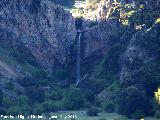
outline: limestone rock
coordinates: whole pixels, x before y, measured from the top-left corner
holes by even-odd
[[[75,40],[76,33],[74,24],[74,20],[70,13],[66,11],[65,11],[60,7],[47,0],[20,0],[22,1],[16,0],[2,0],[4,1],[0,1],[0,29],[4,31],[4,30],[13,34],[14,38],[10,38],[9,40],[7,36],[0,39],[1,43],[9,41],[10,39],[10,43],[16,42],[20,42],[23,44],[32,51],[32,53],[35,57],[38,64],[44,68],[50,70],[52,70],[53,66],[57,64],[62,65],[66,64],[65,63],[66,47],[70,44]],[[13,39],[15,38],[17,39],[16,41]]]

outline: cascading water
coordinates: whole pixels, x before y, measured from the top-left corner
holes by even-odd
[[[80,68],[81,70],[80,66],[81,62],[80,63],[81,59],[80,61],[81,48],[81,38],[82,34],[80,31],[79,34],[77,45],[77,72],[76,85],[75,83],[76,87],[79,83],[80,81]]]

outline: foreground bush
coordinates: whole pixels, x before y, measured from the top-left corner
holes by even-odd
[[[36,108],[34,113],[38,115],[44,113],[56,112],[59,108],[60,110],[59,105],[57,102],[51,101],[46,101],[42,103],[36,104]]]
[[[125,115],[130,118],[133,117],[135,118],[136,117],[146,116],[150,114],[152,109],[151,104],[148,97],[146,96],[144,92],[141,91],[135,87],[130,87],[121,92],[119,96],[118,97],[118,112],[124,115]]]
[[[65,93],[63,101],[63,107],[64,109],[73,110],[80,110],[78,109],[83,108],[84,104],[84,97],[80,89],[72,87]]]
[[[28,106],[24,105],[14,105],[16,106],[12,106],[8,108],[7,115],[13,115],[14,116],[23,114],[21,115],[29,115],[30,113],[30,108]]]
[[[28,96],[29,100],[33,102],[33,103],[37,102],[41,102],[40,103],[44,101],[45,97],[44,90],[40,87],[29,87],[26,91],[26,95]]]
[[[111,113],[115,111],[115,105],[112,103],[106,103],[104,109],[106,112]]]
[[[135,119],[140,119],[145,117],[144,113],[142,112],[144,111],[136,110],[132,115],[131,117]]]
[[[6,109],[2,108],[0,108],[0,114],[2,115],[6,115],[7,111]]]
[[[97,116],[100,111],[98,108],[94,107],[90,108],[87,110],[87,115],[90,116]]]
[[[160,119],[160,110],[157,110],[155,113],[155,117],[159,119]]]
[[[109,119],[103,118],[98,119],[101,120],[107,120]]]

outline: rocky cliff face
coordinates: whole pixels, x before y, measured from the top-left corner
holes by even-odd
[[[61,8],[49,1],[45,0],[26,0],[28,1],[22,0],[23,1],[15,0],[10,1],[6,0],[2,0],[4,1],[0,1],[0,27],[1,31],[5,31],[14,35],[10,36],[12,35],[1,34],[1,36],[0,40],[2,44],[9,43],[15,43],[15,47],[18,43],[21,43],[30,50],[32,54],[35,58],[37,63],[44,68],[49,70],[52,71],[54,65],[64,65],[66,60],[65,55],[66,57],[66,49],[68,45],[72,43],[75,39],[76,31],[75,32],[74,20],[70,13],[65,11]],[[8,38],[8,37],[12,37],[13,38]]]
[[[83,43],[83,53],[82,57],[83,61],[82,63],[83,63],[82,67],[87,67],[87,66],[89,67],[84,69],[92,69],[94,67],[102,61],[104,57],[108,54],[110,50],[114,43],[115,45],[118,40],[119,40],[119,30],[117,26],[116,21],[112,20],[108,20],[110,21],[104,21],[99,23],[98,22],[96,26],[89,28],[88,27],[84,28],[84,32],[85,31],[82,43]]]
[[[158,62],[160,58],[159,50],[160,46],[159,42],[160,36],[160,32],[159,34],[160,25],[158,24],[156,24],[149,29],[142,31],[138,32],[133,36],[123,57],[122,68],[121,72],[120,79],[124,84],[125,87],[133,85],[141,84],[145,82],[146,81],[141,82],[141,83],[139,82],[143,80],[142,76],[148,74],[153,74],[151,73],[147,73],[147,67],[147,65],[149,69],[154,71],[155,73],[157,72],[158,64],[156,69],[152,66],[152,67],[148,65],[152,64],[152,65],[154,64]],[[143,73],[142,72],[143,69],[143,72],[146,72],[145,74]],[[146,80],[149,78],[145,78]],[[145,67],[146,69],[144,69]],[[139,79],[138,77],[139,75]]]
[[[88,105],[101,107],[100,102],[96,98],[117,104],[115,101],[120,98],[118,94],[126,90],[126,92],[133,100],[131,98],[131,104],[137,102],[146,102],[141,99],[142,91],[144,92],[148,102],[153,99],[154,93],[160,85],[160,20],[159,18],[155,24],[155,20],[159,14],[158,6],[156,6],[160,2],[156,1],[155,9],[154,9],[150,2],[136,2],[133,4],[124,0],[124,3],[113,4],[114,1],[106,0],[102,0],[100,4],[100,9],[95,9],[96,13],[93,19],[88,20],[87,18],[83,20],[80,18],[74,19],[71,14],[48,0],[2,0],[0,2],[0,97],[1,95],[1,91],[5,94],[5,98],[2,103],[6,111],[14,110],[15,105],[21,108],[23,108],[17,104],[22,96],[26,98],[27,108],[25,109],[34,109],[27,113],[51,112],[60,109],[75,109],[73,104],[70,105],[70,101],[78,105],[77,109]],[[6,99],[9,95],[16,102],[12,104],[13,108],[7,105],[10,98]],[[108,13],[112,7],[115,8],[112,12],[113,12],[110,17]],[[75,95],[81,96],[83,100],[77,101],[77,96],[73,97]],[[124,99],[122,100],[126,105],[126,94],[124,94]],[[79,105],[82,101],[85,102],[84,106]],[[69,103],[69,107],[65,107],[66,103]],[[21,109],[16,113],[22,113]],[[69,87],[73,85],[78,88]],[[137,113],[136,110],[130,113]],[[130,97],[127,101],[130,102]],[[80,92],[83,94],[76,94]],[[77,84],[75,85],[77,78]],[[82,96],[86,97],[83,99]],[[79,89],[83,91],[82,93]]]
[[[116,42],[116,39],[118,39],[119,35],[118,27],[115,21],[110,20],[110,21],[105,22],[105,21],[98,24],[92,28],[86,30],[86,31],[84,35],[84,40],[86,47],[84,56],[87,57],[94,53],[95,52],[99,50],[100,50],[99,54],[105,55],[107,51],[108,48],[109,50],[109,46],[115,42]]]

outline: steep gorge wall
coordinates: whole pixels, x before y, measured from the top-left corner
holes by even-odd
[[[137,32],[132,38],[123,56],[121,73],[120,78],[124,86],[124,87],[128,87],[134,85],[138,87],[139,89],[143,89],[144,84],[146,84],[146,82],[155,82],[157,87],[159,85],[158,81],[156,77],[154,79],[155,74],[158,74],[159,68],[159,64],[160,56],[159,51],[160,45],[159,41],[160,37],[160,31],[159,33],[160,25],[158,24],[154,24],[150,29],[142,31]]]
[[[1,31],[6,31],[12,34],[14,36],[2,34],[0,40],[2,44],[5,43],[11,43],[15,42],[17,43],[21,43],[29,49],[36,59],[37,63],[44,68],[49,70],[52,71],[54,65],[65,65],[66,60],[65,55],[66,57],[66,48],[68,44],[72,44],[75,39],[76,33],[74,24],[74,20],[70,13],[66,11],[49,1],[45,0],[21,0],[23,1],[15,0],[10,1],[6,0],[4,0],[0,2],[0,27]],[[8,38],[8,37],[13,37],[9,39]]]

